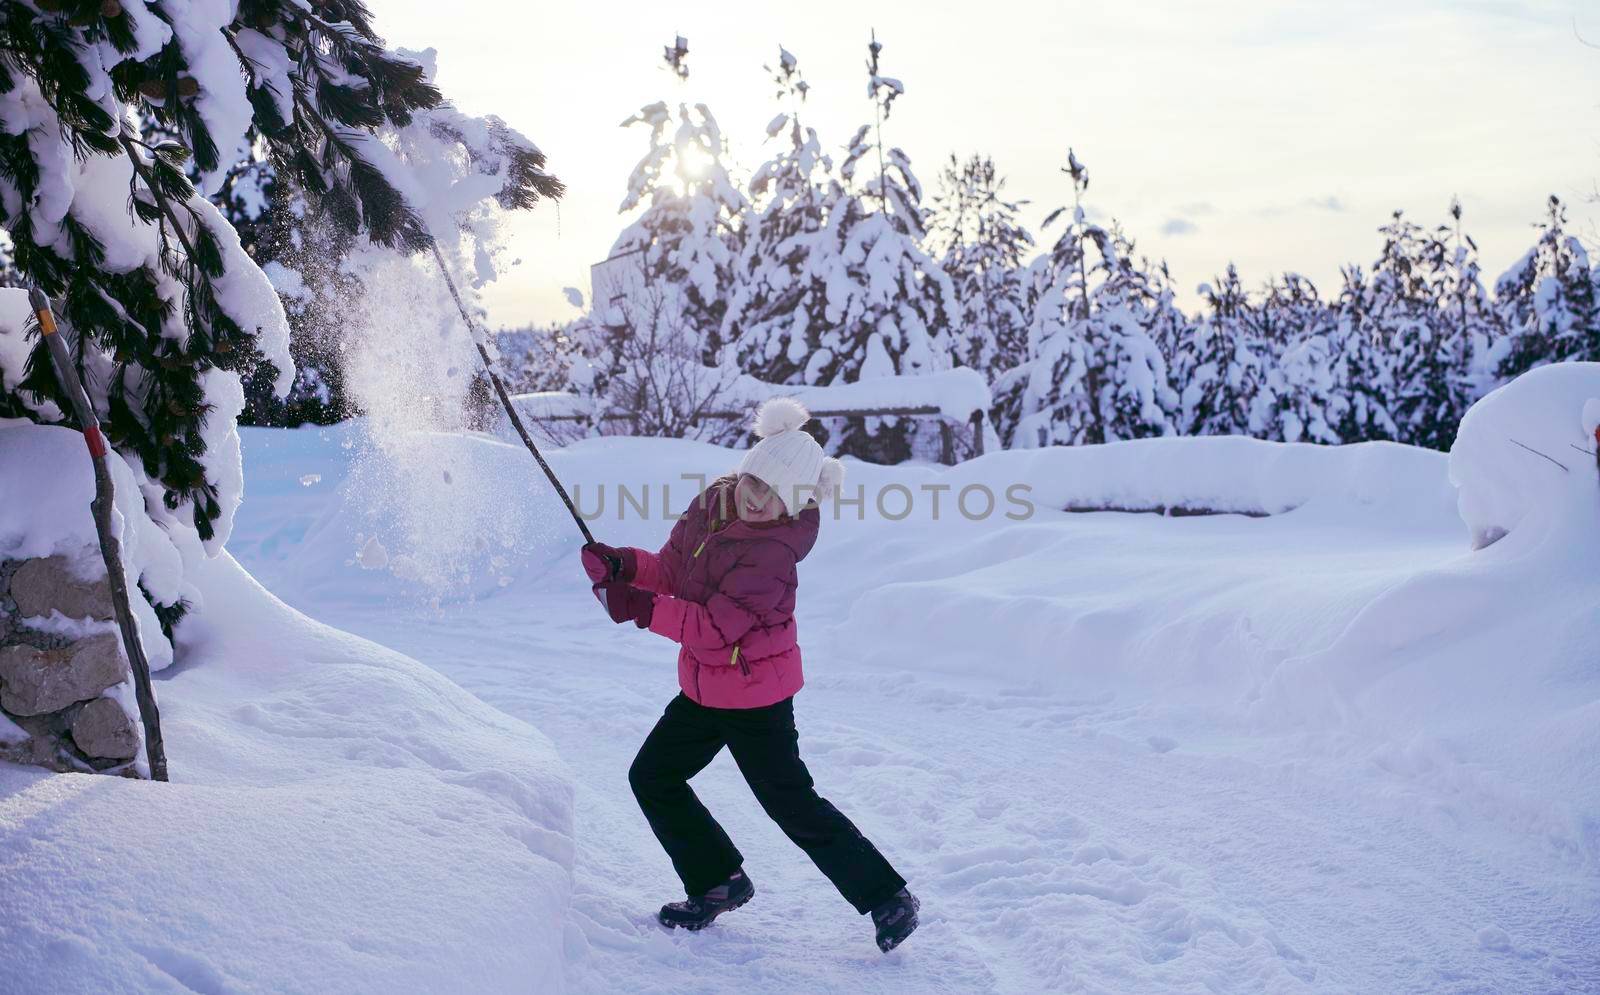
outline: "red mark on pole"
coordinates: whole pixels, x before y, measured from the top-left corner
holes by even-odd
[[[98,425],[92,424],[83,431],[88,450],[93,458],[103,458],[108,454],[104,438]]]

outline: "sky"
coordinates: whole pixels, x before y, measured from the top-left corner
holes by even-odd
[[[1070,146],[1089,169],[1091,216],[1120,221],[1142,254],[1167,261],[1187,304],[1198,301],[1192,289],[1234,262],[1250,287],[1284,270],[1304,273],[1326,290],[1336,286],[1340,265],[1371,262],[1382,246],[1376,230],[1398,208],[1425,225],[1444,223],[1454,194],[1490,279],[1528,250],[1551,193],[1569,202],[1569,226],[1595,243],[1600,228],[1600,6],[1588,0],[1343,0],[1329,2],[1021,0],[776,4],[604,0],[579,4],[369,0],[378,30],[393,47],[437,49],[438,82],[448,98],[468,113],[495,113],[538,143],[569,190],[561,202],[515,216],[506,227],[508,267],[485,294],[491,326],[557,322],[577,316],[562,288],[588,289],[588,267],[602,259],[627,220],[617,213],[630,171],[647,148],[647,130],[618,126],[640,106],[659,100],[705,102],[716,115],[744,177],[766,157],[764,126],[780,109],[764,65],[775,63],[779,43],[795,54],[811,87],[805,116],[835,153],[871,114],[864,63],[870,31],[884,44],[882,70],[907,86],[884,129],[887,143],[905,148],[931,198],[941,164],[951,155],[990,154],[1032,228],[1072,195],[1061,169]],[[662,66],[661,52],[677,33],[689,40],[691,78],[682,84]]]

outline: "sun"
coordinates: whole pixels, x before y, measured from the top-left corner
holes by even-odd
[[[691,142],[681,145],[678,150],[677,172],[680,180],[686,187],[707,177],[712,169],[714,159],[700,144]]]

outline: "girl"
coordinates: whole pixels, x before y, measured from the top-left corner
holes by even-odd
[[[906,890],[905,881],[852,823],[817,792],[799,752],[792,699],[803,683],[794,614],[798,564],[817,539],[821,517],[814,494],[831,495],[843,479],[843,466],[800,428],[811,416],[798,401],[781,397],[764,403],[757,416],[758,443],[746,454],[737,472],[713,481],[677,521],[660,552],[590,543],[580,554],[596,595],[615,622],[630,621],[679,643],[678,672],[681,693],[670,702],[632,764],[628,777],[639,805],[682,880],[688,898],[662,906],[657,918],[665,926],[698,930],[755,895],[742,855],[686,783],[727,746],[762,808],[862,914],[872,913],[879,948],[889,952],[917,927],[918,900]]]

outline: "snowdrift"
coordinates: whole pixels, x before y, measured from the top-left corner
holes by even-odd
[[[953,467],[850,463],[842,502],[825,512],[820,543],[801,568],[799,620],[811,706],[806,746],[845,801],[887,825],[925,819],[917,881],[953,874],[984,899],[960,908],[947,892],[944,930],[982,923],[983,957],[1008,948],[1056,973],[1125,990],[1131,978],[1207,976],[1191,957],[1214,940],[1216,977],[1299,987],[1288,975],[1240,973],[1267,964],[1310,986],[1357,990],[1549,988],[1515,979],[1592,977],[1586,945],[1600,814],[1594,783],[1596,588],[1578,567],[1593,560],[1593,516],[1550,520],[1576,533],[1532,528],[1531,512],[1494,544],[1474,552],[1445,455],[1386,444],[1328,448],[1225,439],[1172,439],[991,455]],[[577,563],[578,534],[524,450],[488,437],[416,434],[400,441],[427,455],[387,493],[364,487],[359,426],[243,435],[252,486],[229,548],[290,600],[411,646],[463,640],[440,661],[493,700],[541,717],[596,774],[584,782],[597,824],[637,815],[616,773],[672,688],[672,648],[653,635],[599,623]],[[775,956],[761,929],[732,927],[722,947],[680,946],[623,912],[654,902],[662,877],[635,888],[635,860],[619,864],[614,847],[635,845],[639,865],[660,855],[638,822],[584,848],[592,874],[625,876],[629,887],[579,892],[573,977],[602,991],[630,964],[628,977],[771,978]],[[606,437],[548,452],[603,542],[657,546],[702,479],[736,466],[739,452],[682,440]],[[1046,829],[1110,819],[1140,827],[1159,859],[1134,850],[1129,861],[1185,901],[1160,906],[1058,894],[1087,871]],[[478,550],[453,562],[470,584],[439,594],[418,578],[441,530],[451,498],[493,511]],[[951,800],[948,767],[1007,786]],[[1247,929],[1193,893],[1245,895]],[[555,649],[541,671],[516,666],[527,642]],[[1149,928],[1107,941],[1106,913]],[[1226,511],[1194,517],[1087,509]],[[1085,847],[1091,866],[1112,875],[1120,865]],[[989,846],[1003,828],[1035,843]],[[1010,792],[1019,769],[1044,790]],[[1253,935],[1260,957],[1239,958]],[[384,557],[362,553],[377,535]]]
[[[1304,506],[1343,507],[1364,518],[1383,514],[1433,520],[1450,495],[1442,476],[1443,458],[1439,454],[1393,443],[1369,443],[1337,447],[1269,442],[1241,436],[1157,438],[1081,447],[1057,447],[999,452],[955,469],[950,482],[961,486],[996,479],[1028,485],[1035,504],[1066,511],[1131,511],[1176,514],[1237,514],[1261,516],[1281,514]]]
[[[1596,477],[1596,429],[1600,424],[1600,363],[1564,363],[1537,368],[1483,397],[1464,417],[1450,457],[1450,478],[1458,490],[1460,516],[1469,528],[1475,548],[1490,545],[1528,520],[1528,531],[1546,531],[1562,523],[1571,524],[1593,518],[1593,487]]]
[[[233,991],[560,990],[573,843],[571,784],[550,743],[533,728],[492,709],[414,660],[312,621],[275,599],[225,554],[187,563],[181,577],[198,609],[179,629],[178,663],[156,676],[173,783],[64,775],[0,763],[0,991]],[[11,527],[43,488],[54,493],[52,512],[88,520],[86,484],[69,472],[54,477],[25,473],[23,455],[66,468],[86,463],[78,436],[61,428],[0,427],[1,542],[19,549],[42,531]],[[131,561],[152,582],[178,584],[180,554],[132,507],[123,509]],[[120,483],[133,493],[127,470],[114,460]]]
[[[1569,363],[1535,369],[1484,397],[1465,416],[1448,464],[1474,550],[1412,572],[1364,605],[1332,644],[1287,664],[1275,678],[1272,698],[1300,718],[1339,710],[1349,722],[1375,721],[1415,735],[1385,759],[1395,767],[1451,778],[1464,795],[1488,794],[1526,826],[1538,844],[1600,860],[1600,784],[1592,774],[1600,752],[1600,498],[1594,431],[1600,419],[1600,364]]]
[[[99,564],[98,536],[88,507],[95,494],[93,470],[80,433],[63,427],[37,425],[19,420],[0,419],[0,559],[90,555]],[[112,523],[121,543],[126,586],[131,593],[140,585],[164,604],[183,600],[197,607],[204,597],[185,577],[186,567],[205,558],[193,530],[161,528],[146,515],[136,478],[122,458],[113,454],[109,462],[116,498]],[[172,648],[161,633],[157,617],[145,598],[131,598],[145,653],[152,670],[161,670],[173,662]],[[32,471],[49,466],[47,474]]]
[[[800,626],[809,682],[825,684],[863,673],[925,672],[1062,700],[1125,708],[1130,724],[1158,726],[1193,750],[1210,740],[1285,738],[1358,769],[1397,774],[1429,798],[1456,798],[1462,812],[1489,813],[1566,867],[1600,861],[1600,802],[1592,776],[1600,682],[1592,649],[1599,637],[1593,518],[1575,514],[1536,530],[1529,514],[1502,540],[1474,552],[1446,455],[1390,444],[1326,447],[1214,438],[1146,440],[1094,447],[998,452],[953,467],[919,464],[884,467],[851,460],[842,501],[825,512],[822,539],[801,570]],[[320,599],[450,607],[471,599],[503,600],[531,611],[586,611],[576,573],[577,532],[525,451],[487,436],[415,435],[431,469],[378,496],[360,486],[347,449],[361,425],[325,430],[243,433],[254,482],[231,547],[268,583],[309,607]],[[547,454],[603,542],[656,547],[703,479],[734,468],[740,453],[683,439],[591,438]],[[494,511],[475,551],[451,564],[464,581],[440,594],[421,580],[436,530],[448,530],[441,493]],[[1583,507],[1595,480],[1573,471],[1571,509]],[[666,652],[646,633],[622,633],[643,654]],[[1095,509],[1222,512],[1191,518]],[[1474,446],[1476,414],[1463,429],[1462,453]],[[384,562],[359,554],[378,535]]]

